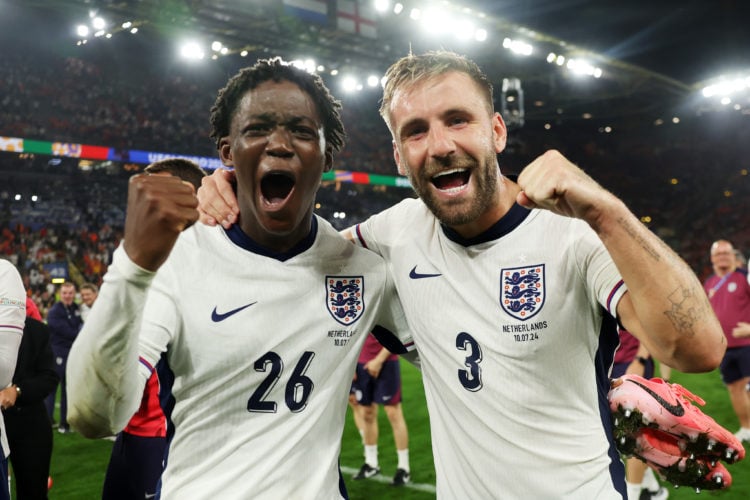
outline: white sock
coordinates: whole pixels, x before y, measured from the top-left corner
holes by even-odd
[[[646,489],[652,492],[657,492],[660,488],[660,484],[658,481],[652,468],[648,467],[645,471],[642,484],[644,489]]]
[[[409,452],[408,448],[403,450],[397,450],[398,462],[397,468],[405,470],[408,474],[410,472],[409,461]]]
[[[372,467],[376,468],[379,466],[378,457],[378,448],[377,444],[375,445],[365,445],[365,462]]]
[[[642,489],[642,483],[635,484],[637,483],[631,483],[626,481],[626,486],[627,490],[628,500],[638,500]]]

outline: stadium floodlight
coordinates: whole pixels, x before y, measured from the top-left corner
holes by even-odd
[[[222,47],[220,51],[221,54],[223,55],[227,55],[229,52],[229,48],[227,47]]]
[[[503,47],[517,54],[526,56],[530,56],[533,52],[533,46],[527,43],[520,40],[514,40],[506,37],[503,41]]]
[[[557,56],[555,53],[551,52],[550,52],[547,57],[546,60],[548,63],[552,63],[556,60]]]
[[[223,46],[223,44],[222,43],[218,41],[214,41],[211,45],[211,49],[215,52],[220,52]]]
[[[488,36],[488,33],[486,29],[480,28],[475,31],[474,37],[477,42],[483,42],[487,40]]]
[[[374,2],[374,6],[376,10],[380,12],[384,12],[388,10],[390,6],[390,0],[375,0]]]
[[[96,17],[92,19],[92,27],[97,30],[104,30],[106,27],[106,22],[103,18],[99,17]]]
[[[341,86],[343,91],[349,93],[353,92],[357,89],[358,83],[355,78],[350,76],[345,76],[341,82]]]
[[[128,21],[121,23],[121,27],[124,29],[128,29],[131,28],[132,24],[132,22]]]
[[[189,60],[200,60],[205,57],[205,53],[201,46],[196,42],[188,42],[183,44],[180,50],[181,56]]]
[[[79,37],[84,38],[88,36],[90,32],[88,26],[84,25],[78,25],[76,28],[76,32]]]
[[[22,195],[20,194],[16,194],[14,198],[14,201],[20,201],[22,199]]]
[[[734,77],[730,79],[726,77],[722,76],[714,83],[703,88],[701,93],[706,97],[711,97],[715,96],[723,98],[750,88],[750,77]]]
[[[370,87],[375,87],[379,85],[380,79],[378,76],[374,75],[370,75],[367,79],[367,85]]]
[[[300,69],[302,69],[312,74],[316,72],[317,66],[316,62],[310,58],[305,59],[297,59],[290,61],[291,65]]]
[[[602,72],[600,68],[595,67],[590,63],[584,60],[580,59],[569,59],[566,66],[569,70],[575,74],[580,75],[593,76],[597,78],[601,77]]]
[[[100,37],[104,35],[105,35],[106,31],[104,30],[99,30],[94,33],[94,37]]]
[[[725,106],[731,103],[732,101],[730,97],[726,96],[722,98],[721,97],[720,103]]]
[[[132,34],[136,34],[138,32],[138,28],[136,27],[134,27],[130,29],[130,33]]]
[[[246,57],[248,54],[249,53],[248,50],[243,50],[240,52],[240,56],[242,57]]]
[[[420,19],[421,17],[421,13],[420,9],[416,8],[412,8],[412,10],[410,12],[410,18],[415,21]]]
[[[401,13],[402,12],[404,8],[403,4],[397,2],[394,6],[393,11],[393,13],[397,15]]]
[[[429,8],[420,18],[422,26],[428,33],[437,34],[441,34],[449,32],[455,23],[446,12],[440,9],[434,8]]]

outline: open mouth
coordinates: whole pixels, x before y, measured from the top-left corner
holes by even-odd
[[[435,175],[431,180],[434,186],[438,189],[442,191],[458,190],[468,184],[471,175],[469,169],[452,169]]]
[[[261,194],[266,201],[271,204],[277,204],[282,202],[287,199],[293,189],[295,184],[295,180],[291,174],[282,172],[272,172],[265,175],[261,181]]]

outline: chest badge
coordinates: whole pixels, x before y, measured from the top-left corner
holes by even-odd
[[[515,318],[521,320],[526,320],[537,314],[541,309],[545,300],[545,279],[544,275],[545,267],[544,263],[530,266],[501,269],[500,288],[500,303],[503,310]]]
[[[329,312],[336,321],[343,325],[350,325],[357,321],[365,310],[364,295],[364,280],[362,276],[326,276],[327,306]]]

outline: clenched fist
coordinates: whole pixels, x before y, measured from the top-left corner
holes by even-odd
[[[196,221],[199,215],[197,210],[198,202],[193,186],[177,177],[156,175],[140,174],[132,177],[129,182],[127,211],[125,227],[124,248],[130,259],[144,269],[156,271],[167,258],[181,231]]]

